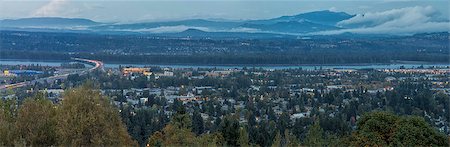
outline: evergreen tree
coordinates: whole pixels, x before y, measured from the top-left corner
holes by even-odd
[[[248,133],[245,128],[241,127],[239,130],[239,138],[238,142],[239,146],[244,147],[248,147],[249,145],[249,138]]]
[[[200,113],[199,113],[198,109],[194,111],[192,118],[193,123],[192,124],[193,126],[192,131],[197,135],[199,135],[203,133],[204,129],[204,123],[203,118],[202,118]]]
[[[173,117],[169,124],[165,126],[161,132],[157,132],[150,136],[148,143],[149,146],[160,146],[158,145],[165,146],[194,146],[198,143],[194,133],[191,131],[192,127],[192,122],[188,114],[187,114],[182,110],[177,112]]]
[[[272,147],[281,147],[282,146],[281,141],[282,141],[281,134],[278,132],[277,132],[272,144]]]
[[[317,121],[309,128],[305,141],[305,145],[310,146],[322,146],[324,142],[323,135],[323,130],[320,126],[320,125],[319,121]]]
[[[185,109],[181,101],[177,99],[175,99],[172,106],[172,110],[176,112],[181,111],[185,111]]]
[[[225,116],[220,125],[219,131],[221,132],[225,140],[226,144],[232,146],[237,146],[240,134],[239,136],[239,123],[237,119],[232,116],[228,115],[229,116]]]
[[[289,114],[288,114],[285,112],[283,112],[280,116],[277,122],[278,126],[280,132],[284,133],[285,131],[289,126],[291,120],[290,119]]]
[[[135,111],[135,115],[130,115],[130,124],[128,124],[129,130],[129,132],[133,138],[134,139],[138,142],[140,146],[145,146],[148,138],[154,130],[159,130],[163,128],[161,127],[160,129],[158,125],[155,124],[163,123],[165,122],[155,122],[155,121],[157,117],[156,112],[151,109],[141,109]]]
[[[285,130],[284,134],[285,138],[285,140],[284,144],[282,144],[283,146],[292,147],[296,147],[300,145],[299,141],[298,140],[295,136],[294,134],[289,133],[289,130]]]

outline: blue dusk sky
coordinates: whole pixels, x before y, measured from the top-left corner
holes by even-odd
[[[409,13],[413,13],[419,17],[428,17],[425,19],[448,20],[449,14],[449,0],[424,0],[420,1],[404,0],[366,0],[352,1],[344,0],[282,1],[276,0],[271,1],[241,0],[205,0],[201,1],[179,0],[168,0],[164,1],[146,0],[134,0],[128,1],[108,0],[36,0],[32,1],[28,0],[0,0],[0,19],[10,19],[32,17],[56,17],[85,18],[103,22],[119,22],[123,23],[134,22],[153,21],[174,20],[200,18],[207,19],[219,19],[238,20],[261,19],[272,18],[287,15],[293,15],[301,13],[320,10],[341,11],[351,14],[379,14],[400,13],[404,14]]]

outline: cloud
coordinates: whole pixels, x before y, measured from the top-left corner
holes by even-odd
[[[32,16],[35,17],[45,17],[60,16],[64,9],[63,9],[69,1],[67,0],[52,0],[46,4],[35,11],[33,12]]]
[[[415,7],[410,7],[398,9],[394,9],[386,11],[373,13],[359,14],[354,17],[347,20],[344,20],[338,23],[339,26],[345,26],[343,27],[350,26],[359,25],[367,27],[381,25],[394,25],[401,26],[418,23],[430,21],[430,19],[436,16],[438,12],[430,6],[424,7],[417,6]]]
[[[253,28],[239,27],[235,28],[233,28],[229,30],[222,30],[225,32],[242,32],[253,33],[257,33],[261,32],[261,30]]]
[[[406,35],[418,33],[433,32],[442,32],[449,31],[450,23],[447,21],[440,21],[440,13],[430,6],[423,7],[419,6],[414,7],[410,7],[398,9],[394,9],[380,12],[360,14],[356,15],[356,16],[338,23],[338,26],[349,29],[347,29],[319,32],[314,34],[338,34],[348,32],[352,33],[371,34],[391,34]]]
[[[424,23],[405,27],[376,27],[364,28],[344,29],[340,30],[326,31],[314,33],[312,34],[321,35],[329,35],[346,33],[367,34],[381,34],[402,35],[412,35],[418,33],[440,32],[449,32],[450,23],[448,22],[426,22],[428,23]]]

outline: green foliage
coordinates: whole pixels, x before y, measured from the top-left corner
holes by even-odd
[[[196,145],[197,141],[196,143],[195,133],[191,132],[190,128],[181,128],[176,126],[172,124],[168,124],[162,131],[163,135],[163,143],[161,143],[165,146],[192,146]]]
[[[199,135],[203,133],[204,129],[204,122],[202,117],[201,116],[201,115],[198,110],[195,110],[192,117],[192,131],[197,135]]]
[[[144,146],[147,144],[149,136],[156,132],[157,131],[162,130],[162,129],[166,124],[167,120],[165,115],[160,115],[165,112],[158,112],[157,109],[158,108],[141,109],[133,111],[131,109],[129,106],[125,106],[127,107],[122,107],[121,112],[121,116],[123,121],[127,126],[129,134],[138,142],[140,146]]]
[[[175,127],[182,129],[191,129],[192,127],[192,121],[189,115],[190,114],[187,114],[183,111],[179,112],[173,116],[171,122],[170,120],[170,124],[174,126]]]
[[[150,136],[148,143],[149,146],[224,146],[222,145],[237,146],[239,145],[244,146],[248,146],[248,135],[246,138],[244,134],[248,134],[244,131],[239,131],[239,123],[234,117],[230,116],[225,117],[221,123],[219,131],[214,133],[203,134],[198,137],[192,130],[191,119],[188,114],[185,114],[184,111],[180,111],[174,115],[168,125],[163,128],[161,132],[156,132]]]
[[[180,111],[176,114],[175,114],[169,124],[165,126],[161,132],[157,132],[152,135],[147,143],[151,146],[160,146],[158,145],[167,146],[193,146],[197,144],[195,135],[191,130],[192,125],[190,116],[183,111]]]
[[[57,124],[56,115],[56,110],[54,106],[50,100],[46,99],[42,94],[38,93],[34,98],[30,98],[26,99],[19,109],[17,119],[15,123],[16,127],[16,131],[20,137],[18,138],[23,138],[26,145],[37,146],[49,146],[57,144],[56,122]]]
[[[10,146],[14,145],[14,142],[16,138],[15,125],[14,126],[16,112],[17,110],[16,106],[17,104],[15,100],[0,100],[0,146]]]
[[[324,142],[324,134],[323,130],[320,126],[320,125],[319,121],[317,121],[309,128],[305,141],[305,145],[310,146],[323,146]]]
[[[224,144],[224,139],[221,133],[215,132],[217,133],[205,134],[202,135],[198,137],[197,136],[198,144],[196,145],[201,146],[208,146],[212,147],[219,146],[223,146]]]
[[[249,138],[248,133],[245,128],[242,128],[242,126],[239,130],[239,138],[238,142],[239,146],[245,147],[249,146]]]
[[[107,98],[102,96],[99,91],[86,84],[83,87],[67,90],[64,96],[64,99],[61,105],[55,105],[42,94],[38,93],[33,97],[25,99],[17,110],[17,104],[15,100],[0,100],[0,146],[55,146],[59,145],[82,146],[94,146],[117,145],[121,146],[136,145],[127,132],[126,129],[122,123],[117,110],[109,102]]]
[[[233,146],[237,146],[238,144],[240,134],[239,129],[239,124],[238,120],[233,116],[229,115],[227,117],[226,115],[220,124],[220,125],[219,131],[221,132],[225,140],[227,145]]]
[[[381,112],[374,112],[368,114],[360,119],[357,124],[358,125],[358,129],[356,133],[356,138],[357,144],[373,146],[376,145],[387,145],[391,143],[392,139],[391,137],[395,131],[398,118],[399,117],[391,113]]]
[[[164,138],[162,137],[164,137],[162,133],[158,131],[156,132],[152,135],[150,137],[148,141],[148,145],[152,146],[159,147],[163,145]]]
[[[401,117],[398,121],[397,129],[393,135],[392,145],[397,146],[425,146],[436,145],[440,146],[444,145],[448,146],[448,141],[445,135],[438,132],[427,123],[426,123],[424,119],[416,116],[411,116],[409,117]]]
[[[275,137],[271,146],[274,147],[281,147],[281,142],[282,140],[280,132],[277,132],[276,136]]]
[[[128,134],[124,125],[121,121],[117,110],[110,103],[107,98],[101,95],[99,91],[95,90],[87,84],[86,84],[81,87],[66,91],[64,98],[60,107],[58,110],[58,122],[57,127],[61,145],[86,146],[117,145],[134,145],[135,143]]]
[[[448,146],[448,138],[444,135],[438,132],[425,122],[426,121],[422,118],[411,116],[398,116],[391,113],[385,112],[373,112],[365,115],[362,118],[358,123],[358,128],[352,136],[352,144],[358,146],[427,146]]]
[[[300,146],[300,142],[298,140],[295,135],[291,134],[289,130],[285,130],[284,134],[285,140],[284,145],[288,147],[295,147]]]

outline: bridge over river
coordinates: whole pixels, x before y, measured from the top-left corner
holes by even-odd
[[[36,83],[42,83],[46,81],[49,82],[62,79],[66,79],[70,74],[84,74],[91,71],[99,69],[102,70],[104,65],[103,62],[95,60],[86,59],[80,58],[72,58],[72,60],[89,64],[93,65],[93,67],[87,70],[74,72],[72,73],[61,74],[43,78],[36,79],[31,81],[26,81],[12,84],[0,85],[0,91],[22,87],[35,84]]]

